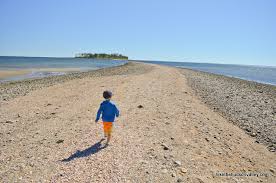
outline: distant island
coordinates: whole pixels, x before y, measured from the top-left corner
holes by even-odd
[[[79,53],[75,55],[75,58],[85,58],[100,59],[113,59],[128,60],[128,57],[121,54],[115,53],[111,54],[99,53]]]

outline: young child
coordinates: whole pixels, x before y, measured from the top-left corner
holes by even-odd
[[[105,137],[107,137],[107,141],[106,144],[107,146],[109,142],[111,137],[111,134],[113,123],[115,120],[115,116],[118,117],[119,117],[119,111],[116,105],[111,101],[112,93],[111,91],[104,91],[103,93],[103,97],[106,99],[100,105],[99,110],[98,110],[95,122],[97,123],[99,121],[101,114],[102,116],[103,125],[104,133]]]

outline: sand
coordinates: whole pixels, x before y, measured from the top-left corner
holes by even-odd
[[[0,79],[2,79],[15,76],[23,75],[27,74],[31,72],[30,70],[0,70]]]
[[[85,72],[74,73],[70,73],[65,75],[58,76],[54,76],[42,78],[31,79],[20,81],[14,81],[3,83],[0,84],[0,107],[2,101],[7,101],[14,98],[18,96],[23,96],[34,90],[35,90],[54,85],[58,83],[62,83],[74,79],[78,79],[88,77],[97,77],[117,75],[137,74],[141,74],[151,69],[151,67],[143,67],[143,65],[139,64],[128,63],[122,66],[117,66],[110,68],[105,68],[93,71]]]
[[[275,181],[276,159],[275,153],[269,152],[264,145],[256,143],[254,139],[237,126],[231,123],[219,113],[215,112],[196,96],[182,73],[176,68],[138,63],[132,63],[124,66],[98,71],[76,76],[56,77],[44,80],[36,80],[32,82],[25,81],[2,86],[1,95],[5,94],[1,101],[0,114],[1,118],[0,143],[1,148],[0,159],[0,182],[128,182],[271,182]],[[104,142],[99,141],[102,137],[102,126],[94,122],[96,112],[101,101],[102,90],[109,89],[113,91],[114,95],[113,99],[121,110],[121,117],[116,121],[111,145],[104,148]],[[27,87],[27,93],[8,96],[10,92],[23,85]],[[243,174],[243,176],[220,176],[224,173],[234,173]],[[259,176],[245,176],[254,173]],[[30,85],[39,85],[39,87],[30,87]]]
[[[0,79],[9,79],[10,77],[19,76],[23,76],[27,74],[29,74],[33,72],[66,72],[64,73],[78,72],[83,71],[79,68],[35,68],[31,69],[9,70],[0,70]]]

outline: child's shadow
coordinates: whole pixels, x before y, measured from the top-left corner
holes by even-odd
[[[87,157],[98,152],[103,149],[107,147],[107,145],[103,146],[102,147],[101,142],[105,139],[101,139],[101,140],[90,147],[86,149],[81,151],[79,150],[78,150],[73,154],[69,157],[60,161],[64,162],[68,162],[74,160],[76,158]]]

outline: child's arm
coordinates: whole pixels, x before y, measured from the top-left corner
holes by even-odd
[[[98,122],[100,118],[101,114],[103,110],[103,108],[101,104],[100,106],[97,113],[95,122]]]

